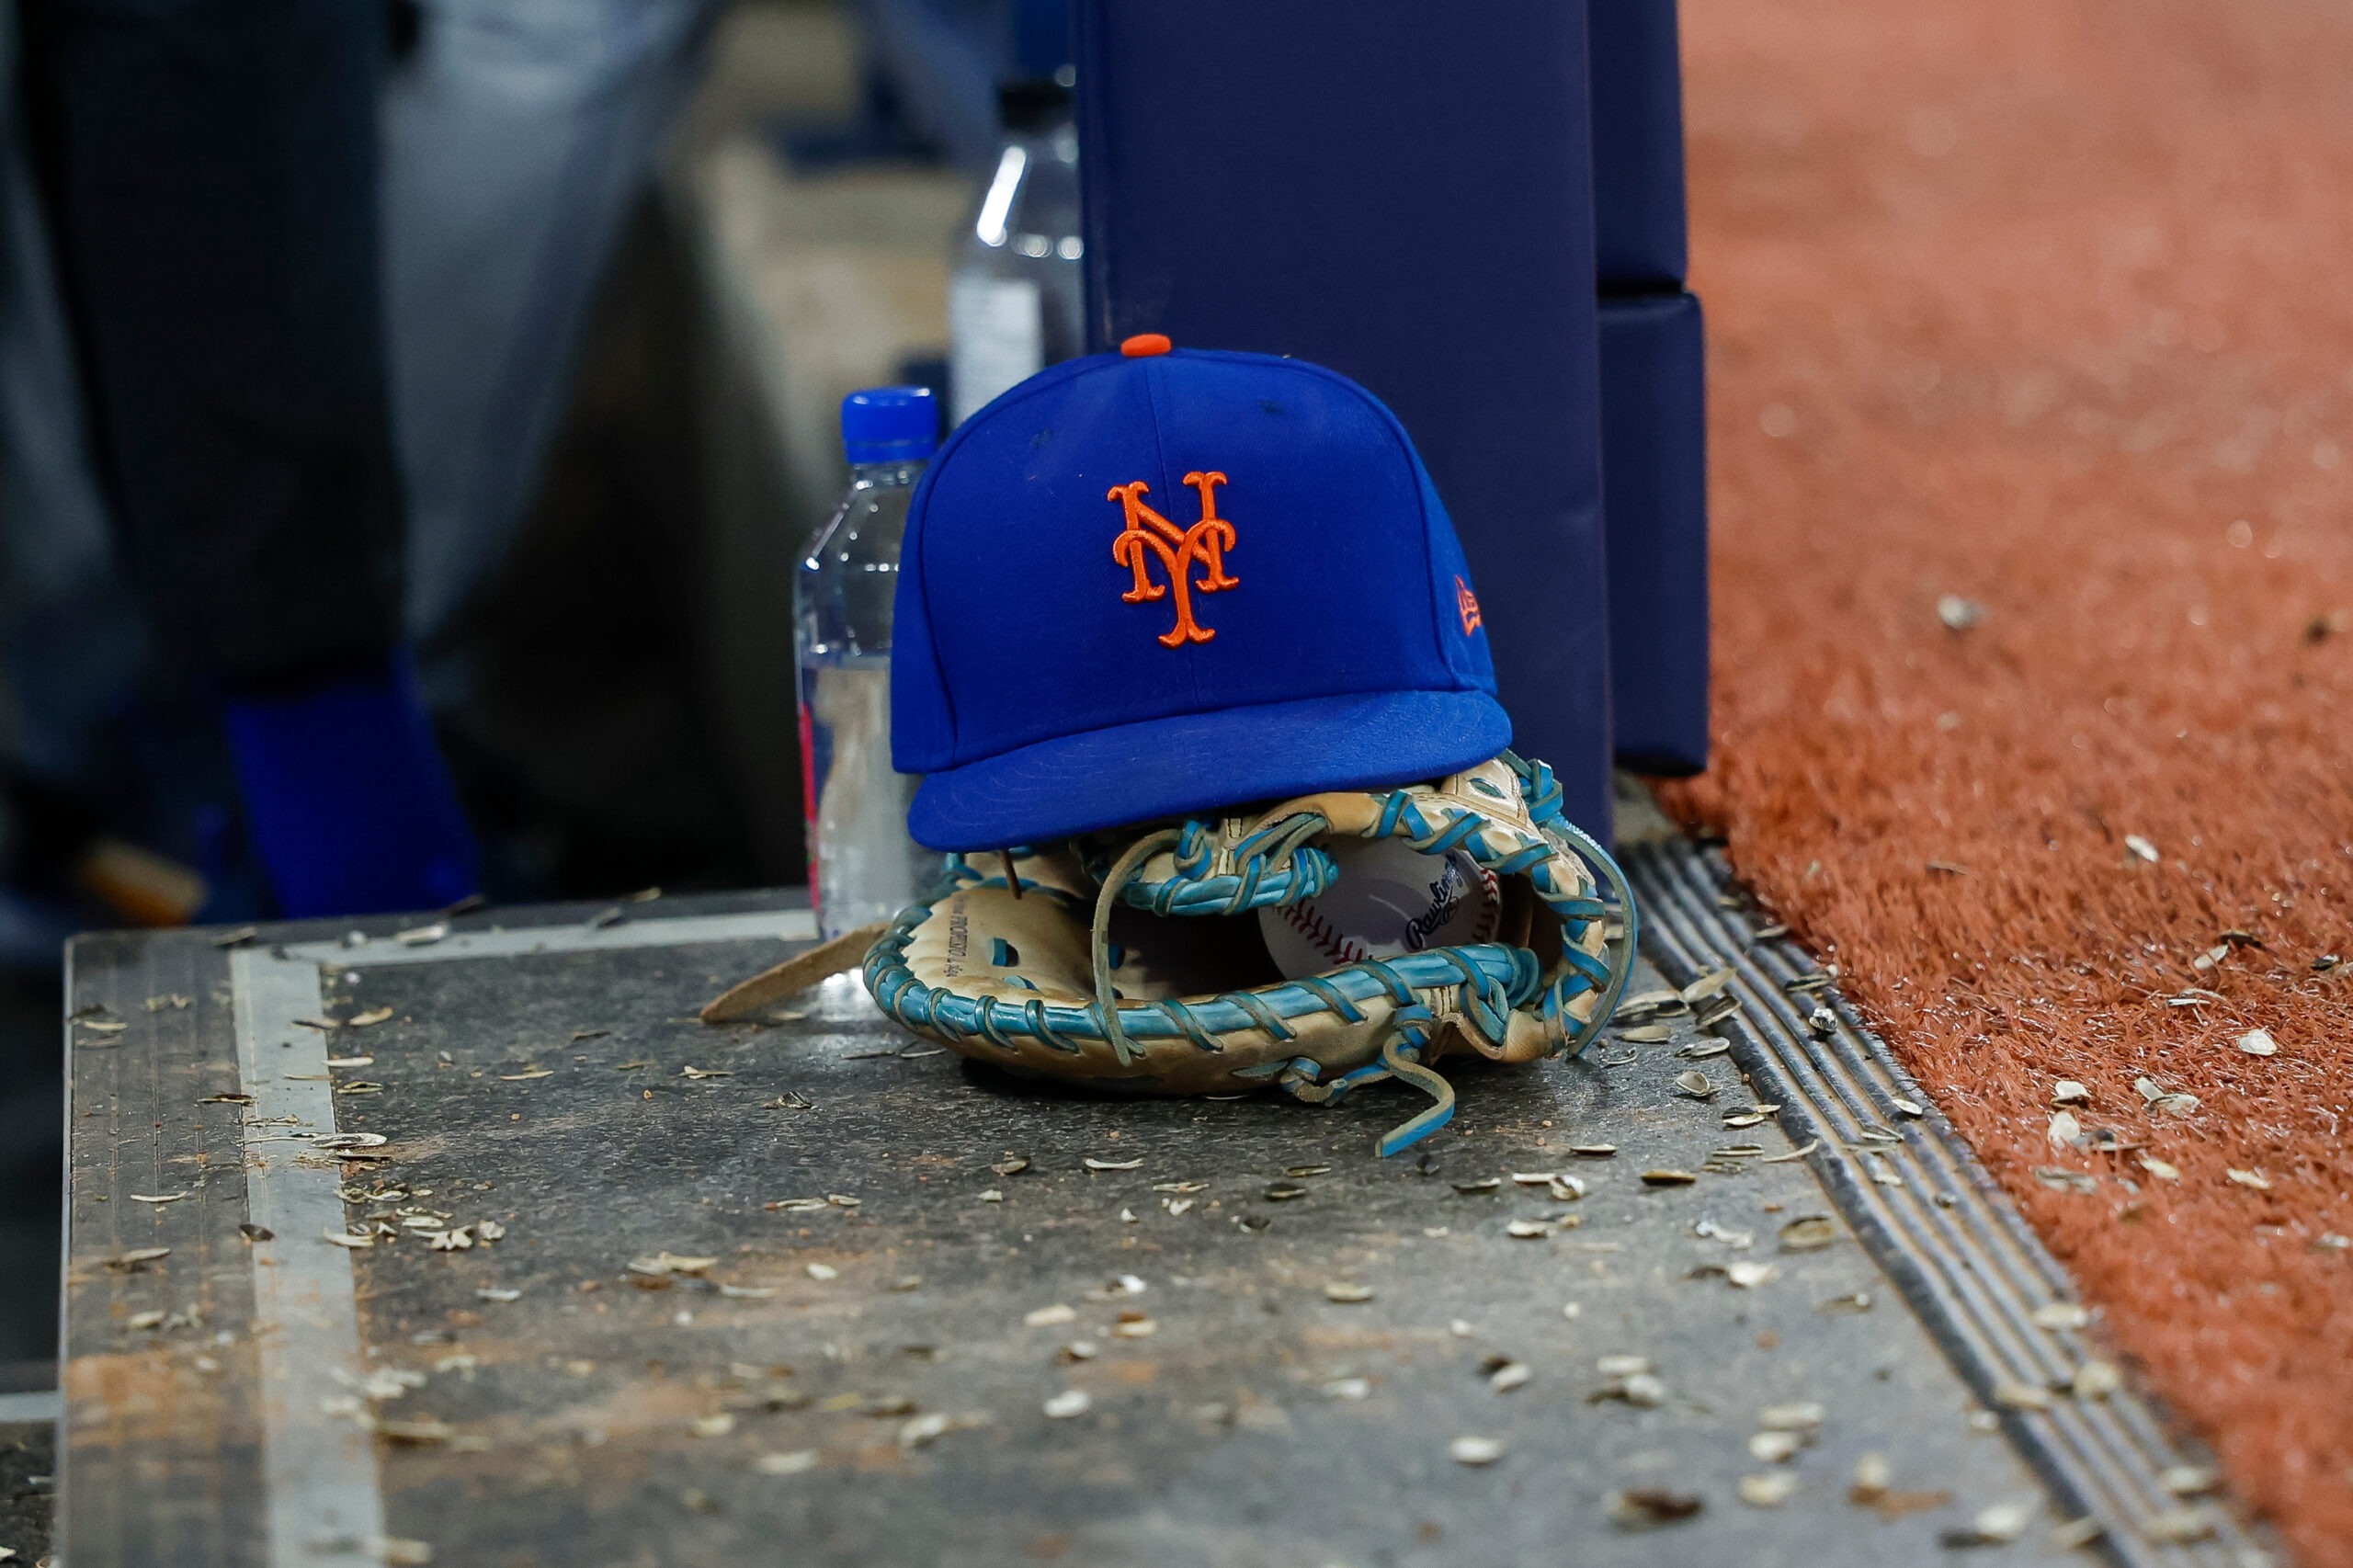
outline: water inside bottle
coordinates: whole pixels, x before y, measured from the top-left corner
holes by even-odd
[[[893,772],[890,765],[890,672],[888,656],[865,655],[835,663],[805,664],[801,675],[804,753],[809,772],[812,886],[823,935],[829,937],[873,922],[886,920],[916,900],[938,871],[941,858],[912,843],[904,824],[918,779]]]
[[[918,780],[892,769],[890,733],[890,665],[893,604],[907,506],[922,463],[858,466],[842,506],[820,532],[795,576],[796,665],[810,883],[821,936],[828,937],[890,917],[920,899],[938,875],[942,858],[915,845],[906,833],[906,815]]]

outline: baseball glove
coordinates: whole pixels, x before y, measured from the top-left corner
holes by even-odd
[[[1015,1073],[1071,1080],[1116,1093],[1233,1094],[1275,1085],[1305,1101],[1329,1104],[1365,1083],[1395,1077],[1430,1095],[1434,1104],[1380,1140],[1379,1153],[1396,1153],[1451,1119],[1454,1092],[1431,1063],[1460,1051],[1510,1063],[1581,1051],[1609,1016],[1631,972],[1637,924],[1631,891],[1610,856],[1563,817],[1552,769],[1508,754],[1434,784],[1303,796],[1248,817],[1199,820],[983,856],[950,856],[940,892],[898,915],[865,958],[863,982],[883,1011],[918,1035]],[[1353,962],[1294,981],[1275,974],[1255,919],[1225,918],[1318,895],[1338,874],[1323,845],[1345,836],[1400,838],[1428,856],[1463,849],[1497,878],[1503,939]],[[1616,894],[1616,925],[1595,883],[1597,869]]]

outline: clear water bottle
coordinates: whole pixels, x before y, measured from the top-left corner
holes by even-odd
[[[938,403],[928,388],[897,387],[855,392],[841,405],[842,432],[853,478],[842,505],[818,534],[795,574],[794,598],[798,706],[812,898],[822,937],[829,937],[891,916],[918,898],[937,874],[941,858],[916,846],[907,835],[906,817],[917,780],[893,772],[891,753],[889,684],[892,613],[904,530],[912,493],[939,439]]]
[[[993,175],[953,260],[949,299],[953,416],[958,423],[1028,376],[1083,352],[1085,338],[1077,143],[1068,82],[1048,79],[1008,85],[998,93],[1006,135]]]

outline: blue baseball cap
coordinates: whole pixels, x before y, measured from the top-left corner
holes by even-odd
[[[892,683],[892,759],[899,772],[926,775],[909,813],[911,835],[933,849],[969,851],[1047,841],[1120,824],[1332,789],[1372,788],[1441,777],[1494,756],[1510,738],[1467,564],[1448,516],[1404,428],[1376,397],[1336,372],[1297,360],[1248,353],[1176,350],[1155,334],[1049,369],[1008,391],[962,424],[943,446],[912,498],[896,593]]]

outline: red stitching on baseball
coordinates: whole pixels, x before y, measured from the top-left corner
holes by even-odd
[[[1329,926],[1319,914],[1311,912],[1302,904],[1295,903],[1285,908],[1282,913],[1287,923],[1306,938],[1320,954],[1336,964],[1361,961],[1369,956],[1368,950]]]
[[[1480,913],[1479,924],[1473,940],[1483,944],[1494,937],[1499,915],[1501,897],[1497,880],[1491,869],[1483,866],[1478,869],[1486,901]]]

